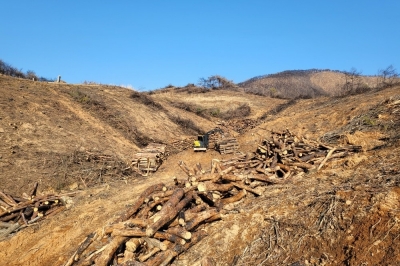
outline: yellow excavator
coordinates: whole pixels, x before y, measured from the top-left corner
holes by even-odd
[[[207,151],[209,144],[209,136],[213,134],[218,133],[224,134],[224,133],[220,128],[216,128],[208,132],[203,135],[198,135],[197,141],[196,139],[194,142],[194,151]]]

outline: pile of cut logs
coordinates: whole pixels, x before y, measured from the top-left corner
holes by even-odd
[[[131,165],[133,169],[144,176],[148,175],[150,171],[153,172],[157,171],[159,167],[167,156],[166,151],[166,145],[162,144],[152,143],[147,146],[147,147],[142,149],[141,151],[135,154],[132,160],[132,164]]]
[[[0,191],[0,241],[2,240],[12,233],[43,219],[54,215],[65,209],[65,207],[62,201],[62,196],[58,195],[50,195],[36,196],[38,183],[35,183],[33,190],[28,194],[24,193],[22,197],[16,197]]]
[[[74,264],[83,265],[169,265],[175,257],[187,250],[207,235],[204,228],[207,224],[224,218],[224,214],[236,211],[237,204],[248,195],[261,196],[267,185],[289,182],[291,176],[304,169],[308,170],[314,167],[321,167],[328,159],[346,156],[351,152],[361,150],[360,146],[352,146],[333,148],[305,140],[300,140],[287,130],[283,132],[272,132],[271,138],[263,140],[255,153],[241,154],[229,160],[212,160],[210,169],[205,171],[199,162],[193,167],[187,166],[183,161],[179,161],[179,167],[186,173],[187,178],[173,178],[174,183],[169,186],[158,184],[149,186],[126,211],[111,224],[106,226],[101,232],[89,234],[64,266],[69,266]],[[104,244],[106,238],[108,243]]]
[[[168,146],[169,146],[169,150],[176,153],[184,150],[193,148],[193,140],[188,138],[185,139],[177,140],[172,141]]]
[[[231,153],[235,154],[238,152],[239,148],[239,143],[238,143],[236,138],[224,138],[217,141],[217,143],[215,145],[215,149],[221,153],[222,154],[231,154]]]

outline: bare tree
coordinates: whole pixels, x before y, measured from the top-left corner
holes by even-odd
[[[358,92],[362,84],[362,78],[361,76],[362,72],[353,67],[350,71],[348,71],[344,72],[345,76],[345,84],[343,85],[343,89],[344,93],[349,94]]]
[[[399,82],[398,78],[399,76],[398,72],[397,71],[394,67],[393,65],[389,65],[386,69],[382,69],[378,71],[378,77],[379,75],[378,83],[378,87],[385,87],[394,85],[394,84]]]
[[[214,89],[224,89],[236,87],[236,85],[231,81],[221,76],[218,75],[214,75],[207,78],[200,78],[199,83],[199,85],[205,88]]]

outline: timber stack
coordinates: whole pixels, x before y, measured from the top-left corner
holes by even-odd
[[[240,154],[228,160],[213,159],[209,170],[204,169],[199,162],[192,167],[180,160],[179,166],[187,176],[182,178],[174,177],[170,185],[160,184],[151,185],[120,215],[110,224],[86,237],[71,256],[64,266],[79,265],[169,265],[179,255],[187,250],[207,236],[205,228],[208,224],[223,219],[227,213],[237,213],[238,205],[249,197],[257,197],[262,195],[269,185],[282,184],[291,181],[294,175],[299,175],[311,169],[320,169],[327,160],[343,157],[362,150],[360,146],[331,147],[319,143],[297,137],[287,130],[283,132],[272,132],[271,137],[264,139],[254,153]]]
[[[61,195],[56,195],[52,194],[46,195],[36,195],[38,184],[36,181],[32,190],[29,194],[24,193],[21,197],[13,196],[1,191],[0,192],[0,241],[3,240],[12,233],[20,230],[46,218],[53,216],[66,209],[64,199],[67,194]]]
[[[238,152],[239,148],[239,144],[236,138],[229,137],[227,138],[221,139],[216,143],[215,148],[218,151],[222,154],[235,154]]]
[[[166,145],[162,144],[154,143],[150,143],[147,147],[143,149],[139,152],[135,154],[132,160],[132,164],[131,165],[133,169],[139,173],[144,176],[148,175],[150,171],[153,172],[157,171],[159,167],[166,158],[168,154],[166,152]]]
[[[184,138],[186,139],[174,140],[168,145],[169,150],[173,153],[177,153],[184,150],[191,149],[193,148],[193,140],[188,138]]]

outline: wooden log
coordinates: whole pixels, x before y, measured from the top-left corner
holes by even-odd
[[[147,218],[150,211],[151,210],[156,207],[160,206],[165,202],[169,200],[169,197],[163,197],[165,198],[158,199],[153,202],[149,203],[140,210],[137,215],[137,218],[141,218],[143,219]]]
[[[186,222],[185,228],[189,231],[192,230],[198,225],[202,222],[215,215],[219,213],[218,212],[216,208],[210,208],[210,209],[197,213],[191,220],[187,221]]]
[[[252,187],[247,186],[242,183],[238,182],[234,182],[232,183],[235,187],[239,188],[244,189],[247,191],[252,193],[256,196],[260,196],[261,194],[257,191],[256,190],[251,188]]]
[[[169,249],[163,252],[158,253],[158,254],[149,260],[145,263],[149,266],[162,265],[168,265],[171,261],[174,258],[180,254],[184,252],[207,236],[207,234],[204,230],[200,230],[192,234],[192,236],[191,241],[183,245],[176,244],[172,249]]]
[[[7,203],[0,199],[0,206],[5,207],[3,209],[5,210],[10,207],[12,206],[8,204]]]
[[[29,195],[30,199],[34,198],[36,195],[38,186],[38,182],[35,182],[33,188],[30,193]]]
[[[201,174],[204,174],[205,172],[202,167],[200,163],[196,163],[196,166],[198,170]]]
[[[102,252],[98,258],[96,258],[95,263],[96,266],[107,266],[111,259],[113,258],[114,254],[116,251],[122,244],[128,240],[128,237],[122,236],[115,236]]]
[[[167,234],[168,233],[176,235],[186,240],[190,240],[192,235],[189,231],[185,230],[185,228],[181,227],[171,227],[166,230]]]
[[[182,170],[189,176],[192,176],[193,174],[183,161],[179,161],[178,165],[179,165]]]
[[[130,238],[125,244],[126,250],[130,252],[135,252],[145,241],[141,238]]]
[[[136,228],[129,228],[127,229],[114,229],[111,234],[111,236],[118,237],[116,236],[133,237],[138,238],[147,236],[145,230]],[[167,240],[174,243],[182,243],[182,239],[183,241],[185,240],[176,235],[165,232],[163,232],[157,231],[153,236],[153,238]]]
[[[137,212],[147,197],[149,197],[149,195],[156,191],[162,190],[162,189],[164,186],[163,182],[158,184],[156,184],[149,187],[143,192],[132,206],[123,214],[115,221],[118,222],[124,221],[128,219]]]
[[[144,262],[145,261],[154,255],[161,250],[159,249],[161,248],[155,247],[151,248],[147,253],[144,254],[141,254],[138,258],[140,262]]]
[[[104,233],[107,234],[111,234],[114,230],[118,229],[122,229],[136,227],[144,228],[148,225],[148,221],[144,220],[146,219],[134,218],[129,219],[129,220],[121,222],[114,224],[109,225],[104,228]]]
[[[166,244],[156,239],[147,237],[145,237],[143,238],[149,247],[156,247],[160,250],[164,251],[169,247]]]
[[[330,150],[324,159],[320,164],[317,169],[318,172],[330,157],[336,149],[337,148],[334,148]]]
[[[70,258],[64,266],[70,266],[74,264],[75,262],[79,261],[81,255],[93,241],[97,234],[94,232],[90,234],[80,243],[80,244],[78,248]]]
[[[166,204],[165,204],[163,209],[159,212],[158,219],[146,229],[146,235],[149,236],[153,236],[156,231],[164,225],[172,220],[185,205],[191,201],[193,197],[193,192],[189,192],[182,201],[178,201],[183,197],[184,193],[184,189],[177,189]]]
[[[16,201],[13,198],[6,194],[1,191],[0,192],[0,199],[1,199],[6,203],[11,206],[16,206],[18,205]]]
[[[225,175],[220,178],[227,181],[234,181],[232,182],[239,181],[243,181],[243,178],[240,177],[235,175]]]
[[[232,184],[219,184],[209,181],[200,183],[199,184],[197,187],[200,192],[214,191],[227,192],[231,190],[232,190],[233,186]]]
[[[244,197],[246,196],[247,192],[245,189],[243,189],[236,194],[236,195],[226,198],[221,199],[221,204],[225,205],[231,203],[236,202],[240,200]]]
[[[19,216],[20,215],[19,212],[15,212],[13,213],[12,213],[8,215],[1,217],[0,216],[0,221],[5,222],[7,222]],[[3,213],[6,214],[7,214],[7,212]]]

